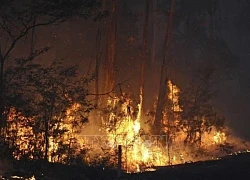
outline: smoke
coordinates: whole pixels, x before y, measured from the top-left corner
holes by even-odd
[[[225,39],[234,55],[238,55],[245,54],[241,58],[240,63],[246,62],[237,70],[245,73],[239,73],[240,84],[236,80],[225,83],[221,85],[216,104],[227,121],[229,126],[235,131],[236,135],[243,138],[250,139],[249,126],[250,128],[250,114],[248,113],[249,105],[247,94],[247,88],[244,86],[250,82],[245,77],[249,76],[248,70],[249,66],[248,60],[249,56],[244,56],[248,53],[249,41],[248,31],[242,31],[235,26],[234,22],[236,18],[240,18],[240,10],[236,8],[238,3],[230,0],[222,5],[222,20],[226,20],[220,32],[220,36]],[[81,19],[77,19],[60,25],[36,30],[37,41],[36,48],[47,46],[52,46],[51,51],[39,58],[40,62],[45,63],[57,58],[63,58],[70,64],[79,64],[82,74],[86,74],[91,66],[93,70],[95,56],[95,46],[96,30],[97,24],[90,21],[85,21]],[[118,83],[128,79],[132,79],[122,86],[122,90],[133,95],[135,100],[138,100],[139,84],[140,59],[139,52],[140,52],[143,17],[144,13],[144,4],[143,0],[137,1],[128,0],[122,4],[120,13],[119,14],[116,65],[116,82]],[[149,35],[148,58],[148,62],[146,72],[144,112],[153,108],[153,103],[156,99],[159,83],[159,71],[154,69],[159,69],[161,62],[161,55],[164,36],[164,32],[166,27],[166,18],[163,13],[157,12],[156,52],[156,56],[153,66],[150,62],[150,54],[152,39],[152,34]],[[171,56],[173,60],[171,76],[174,83],[178,85],[181,89],[186,86],[188,79],[187,68],[190,72],[193,61],[189,60],[183,60],[189,51],[176,46],[175,51]],[[95,117],[91,115],[89,124],[84,129],[83,133],[90,134],[100,133],[100,129],[95,122]],[[28,51],[27,47],[21,42],[13,54],[18,57],[22,56],[24,52]],[[130,10],[132,15],[137,17],[133,19],[130,17],[125,17],[124,11]],[[129,37],[133,37],[136,41],[132,44],[128,44]],[[151,21],[149,33],[153,32]],[[230,18],[233,10],[234,17]],[[126,5],[126,9],[121,9]],[[181,55],[176,58],[176,54]],[[243,22],[239,24],[247,24]],[[102,70],[106,68],[102,66]],[[162,6],[158,9],[163,9]]]

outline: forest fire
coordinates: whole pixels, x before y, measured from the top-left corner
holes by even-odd
[[[202,137],[201,143],[199,147],[195,144],[191,145],[187,145],[183,144],[186,138],[185,131],[176,131],[176,128],[172,128],[169,137],[167,133],[169,126],[167,123],[171,123],[172,126],[178,126],[180,119],[179,114],[182,110],[179,104],[179,88],[169,81],[168,85],[169,91],[168,99],[172,102],[171,112],[176,113],[171,121],[165,119],[165,134],[158,135],[154,135],[149,132],[145,132],[141,123],[141,103],[133,108],[131,99],[123,97],[123,100],[109,99],[107,106],[110,111],[105,117],[107,118],[103,126],[105,140],[101,139],[95,146],[91,145],[92,151],[89,151],[81,147],[90,147],[90,141],[84,138],[84,133],[73,124],[76,119],[75,113],[80,109],[80,104],[74,103],[71,107],[67,109],[62,119],[53,126],[49,137],[48,160],[52,162],[58,162],[66,163],[70,160],[68,156],[82,155],[81,157],[91,163],[97,156],[101,159],[107,156],[110,156],[109,164],[114,164],[116,167],[117,155],[117,149],[118,145],[122,145],[122,168],[127,172],[153,171],[155,166],[164,166],[196,161],[210,159],[231,153],[238,150],[226,145],[228,141],[226,132],[216,130],[213,126],[210,131],[205,133]],[[17,148],[13,155],[16,159],[20,159],[24,156],[30,159],[35,159],[36,149],[43,140],[44,142],[44,133],[37,135],[31,126],[25,126],[26,123],[35,123],[35,117],[28,118],[23,115],[12,108],[9,113],[8,120],[9,131],[8,136],[9,139],[15,139],[14,143]],[[39,147],[39,151],[43,157],[45,152],[45,147]],[[57,132],[63,132],[60,138],[52,135]],[[62,142],[64,142],[65,149],[62,149]],[[169,117],[166,111],[164,118]],[[53,118],[58,119],[58,117]]]
[[[124,154],[123,152],[124,169],[128,172],[139,172],[143,170],[142,168],[148,168],[152,166],[157,166],[164,165],[164,161],[166,160],[159,147],[155,146],[150,147],[148,143],[152,143],[145,139],[141,134],[141,127],[140,120],[141,114],[140,109],[140,103],[138,106],[139,111],[134,120],[132,115],[128,113],[126,103],[122,105],[122,109],[125,113],[125,116],[118,121],[114,124],[115,118],[112,113],[109,119],[109,122],[112,122],[113,126],[106,129],[106,131],[109,137],[109,141],[111,142],[113,149],[117,148],[117,145],[122,145]]]
[[[201,1],[149,0],[138,1],[131,0],[121,1],[117,0],[59,1],[29,1],[5,0],[0,6],[0,144],[0,178],[11,178],[52,179],[101,179],[103,174],[110,180],[111,175],[117,177],[125,176],[136,177],[154,173],[140,173],[147,171],[156,171],[154,175],[162,173],[160,169],[179,169],[174,172],[182,172],[181,168],[189,166],[197,180],[196,167],[206,168],[210,163],[226,165],[226,160],[240,161],[239,167],[243,168],[244,157],[249,156],[250,164],[249,120],[249,96],[247,85],[249,80],[246,65],[250,65],[246,60],[248,52],[244,52],[246,48],[237,46],[239,33],[234,36],[229,36],[234,32],[247,32],[245,25],[249,2],[219,2],[212,0]],[[218,165],[209,172],[215,171],[219,168],[226,171],[232,167],[222,168]],[[229,16],[232,8],[236,12],[234,16]],[[57,174],[57,168],[66,173]],[[237,9],[231,7],[237,4]],[[188,179],[183,172],[184,179]],[[202,170],[201,174],[208,172]],[[239,27],[236,22],[241,22]],[[232,25],[237,25],[236,30]]]

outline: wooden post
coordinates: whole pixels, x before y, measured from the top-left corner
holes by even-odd
[[[122,145],[118,145],[118,160],[117,175],[119,177],[121,177],[122,171]]]

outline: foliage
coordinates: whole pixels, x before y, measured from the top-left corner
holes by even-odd
[[[72,154],[74,154],[73,148],[75,148],[76,141],[73,135],[79,133],[82,126],[88,122],[88,114],[94,107],[87,99],[88,92],[87,87],[88,83],[92,81],[92,78],[83,78],[79,77],[76,66],[68,67],[63,66],[62,61],[55,61],[46,67],[39,64],[34,63],[30,57],[26,59],[16,59],[16,65],[6,70],[7,73],[5,77],[8,82],[8,89],[12,89],[7,96],[15,99],[13,104],[10,98],[9,106],[6,106],[8,118],[6,129],[7,133],[6,140],[14,142],[12,145],[16,147],[15,154],[24,155],[37,159],[43,158],[48,159],[49,156],[54,158],[57,157],[57,160],[62,158],[63,154],[67,157]],[[57,147],[52,147],[51,143]],[[68,138],[64,139],[66,134]]]
[[[78,128],[88,121],[87,114],[94,108],[86,98],[87,93],[86,86],[91,79],[85,78],[79,78],[76,72],[77,67],[63,67],[62,61],[55,61],[48,68],[33,62],[36,57],[46,52],[50,48],[45,48],[38,50],[34,50],[34,41],[30,43],[31,48],[30,53],[27,57],[16,59],[13,55],[16,48],[19,43],[33,37],[33,29],[39,27],[44,27],[55,24],[58,24],[76,17],[80,17],[87,18],[95,16],[100,16],[99,8],[100,2],[95,0],[57,1],[53,0],[45,1],[32,1],[2,0],[0,7],[0,98],[0,135],[9,146],[13,148],[14,154],[20,156],[25,155],[28,157],[39,158],[48,156],[49,142],[49,136],[55,139],[71,130]],[[73,113],[75,118],[69,122],[68,129],[61,129],[54,125],[62,123],[67,118],[72,118]],[[66,109],[73,105],[78,104],[79,107],[66,113]],[[62,142],[67,144],[69,152],[71,148],[70,142]],[[23,143],[16,143],[21,141]]]
[[[197,145],[201,145],[201,139],[204,132],[210,132],[212,127],[215,126],[218,130],[224,126],[224,119],[217,116],[216,111],[213,105],[213,98],[215,97],[215,93],[214,86],[217,81],[216,73],[213,68],[206,68],[208,67],[202,69],[196,74],[194,79],[191,81],[188,89],[182,93],[180,102],[183,110],[181,114],[182,118],[180,124],[184,132],[188,133],[185,140],[186,143],[197,143]]]

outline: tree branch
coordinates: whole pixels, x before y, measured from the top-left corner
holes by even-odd
[[[12,42],[9,48],[3,57],[3,60],[5,60],[9,54],[13,49],[18,41],[28,33],[28,31],[35,27],[45,26],[48,25],[52,24],[58,21],[60,19],[58,18],[55,19],[48,22],[40,23],[32,25],[28,27],[23,30],[22,31]]]
[[[113,92],[114,92],[115,88],[119,87],[120,89],[121,87],[121,85],[128,81],[132,80],[130,79],[136,79],[134,78],[131,78],[127,79],[123,81],[122,82],[115,85],[110,91],[103,93],[95,94],[97,93],[89,93],[86,95],[96,95],[94,96],[98,95],[102,96],[103,95],[107,95],[111,97],[113,97],[109,94]]]

